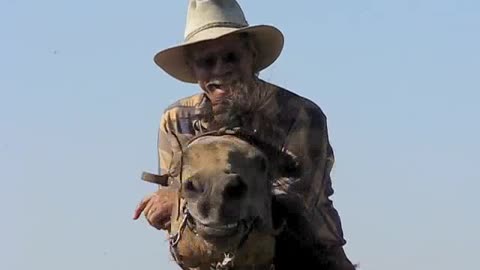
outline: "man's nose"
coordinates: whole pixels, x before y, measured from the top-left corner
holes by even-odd
[[[226,77],[232,73],[233,68],[232,64],[228,63],[226,63],[222,57],[218,57],[215,62],[215,64],[213,68],[212,69],[212,74],[216,77],[221,77],[219,78]]]

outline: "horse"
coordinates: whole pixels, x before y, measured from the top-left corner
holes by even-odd
[[[260,140],[251,132],[237,128],[235,129],[222,129],[195,136],[182,147],[182,155],[176,160],[178,171],[175,178],[170,175],[159,176],[146,173],[141,177],[145,180],[163,185],[176,190],[177,196],[169,231],[170,252],[177,264],[183,269],[196,269],[200,270],[215,269],[291,269],[293,262],[292,258],[300,259],[300,263],[311,264],[317,269],[327,269],[321,257],[321,249],[310,242],[308,237],[301,238],[301,224],[302,220],[290,206],[284,205],[273,197],[272,188],[273,180],[285,177],[298,177],[301,166],[292,154]],[[291,230],[285,230],[286,226],[290,226]]]

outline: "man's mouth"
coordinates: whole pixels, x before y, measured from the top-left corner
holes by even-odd
[[[217,97],[223,97],[227,95],[228,93],[229,92],[225,89],[226,88],[221,86],[223,85],[215,85],[210,89],[210,93]]]
[[[214,106],[221,104],[230,93],[230,87],[226,84],[216,81],[212,81],[214,82],[210,82],[206,85],[206,89],[209,97],[211,101]]]
[[[228,84],[222,81],[218,80],[214,80],[206,84],[207,91],[211,93],[214,93],[220,95],[226,95],[228,91]]]

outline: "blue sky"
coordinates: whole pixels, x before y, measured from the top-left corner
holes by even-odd
[[[475,269],[480,248],[480,201],[476,193],[480,190],[480,124],[480,2],[472,0],[257,1],[239,0],[251,24],[273,24],[282,30],[286,39],[284,51],[276,63],[261,74],[262,78],[287,88],[316,102],[328,117],[329,136],[336,155],[336,163],[332,175],[335,192],[334,203],[342,218],[348,256],[367,270]],[[177,269],[168,255],[165,233],[154,230],[144,220],[132,221],[131,216],[138,201],[155,187],[139,180],[142,171],[157,171],[156,134],[162,110],[177,99],[198,92],[197,86],[182,84],[164,73],[152,63],[155,52],[182,41],[187,1],[54,1],[0,0],[0,209],[3,216],[0,226],[0,268],[20,270],[47,269]]]

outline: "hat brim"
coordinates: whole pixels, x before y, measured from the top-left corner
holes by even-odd
[[[156,54],[153,61],[168,74],[181,81],[189,83],[196,83],[197,81],[188,66],[185,51],[185,47],[211,40],[219,39],[228,35],[242,33],[252,33],[254,37],[255,47],[257,51],[257,57],[255,65],[255,72],[258,72],[270,66],[279,56],[283,48],[284,42],[284,37],[280,30],[272,26],[266,25],[259,25],[240,28],[233,28],[223,27],[211,28],[203,31],[192,37],[189,41],[177,46],[166,49]]]

